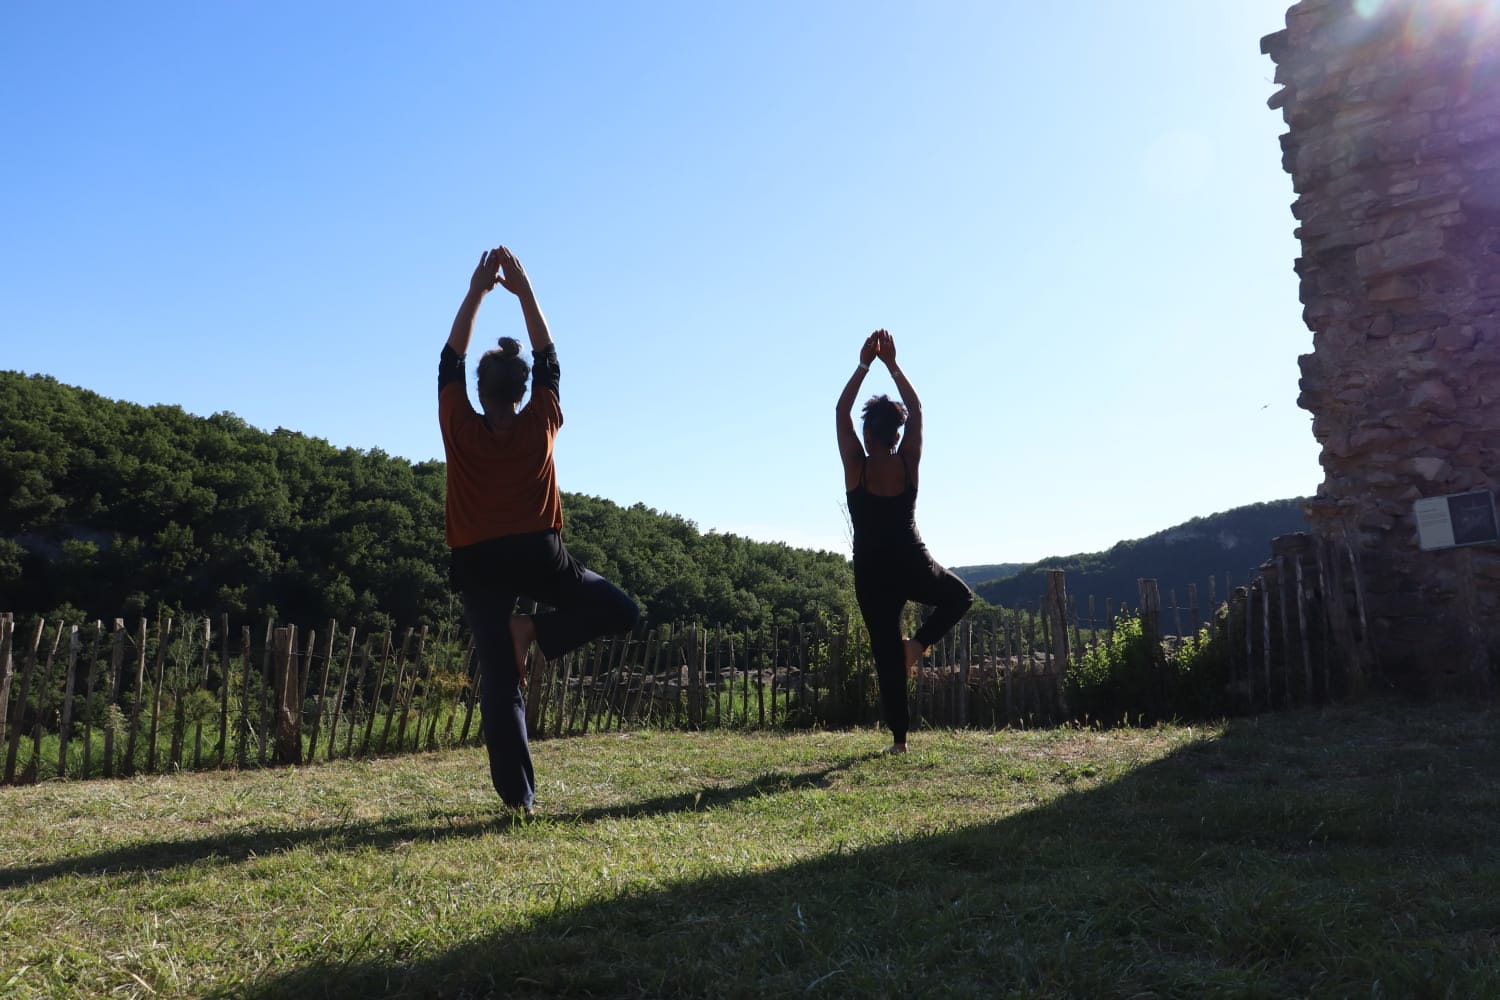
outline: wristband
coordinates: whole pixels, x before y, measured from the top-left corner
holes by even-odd
[[[869,364],[861,362],[857,367],[862,370],[867,371],[869,370]]]

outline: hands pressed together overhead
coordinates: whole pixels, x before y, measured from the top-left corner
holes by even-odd
[[[884,329],[878,329],[867,338],[860,351],[860,363],[866,367],[877,358],[883,361],[889,366],[894,366],[896,358],[896,349],[892,335]]]
[[[508,248],[501,246],[483,252],[471,278],[470,292],[482,296],[492,290],[497,284],[514,294],[519,296],[530,287],[528,278],[521,264]]]

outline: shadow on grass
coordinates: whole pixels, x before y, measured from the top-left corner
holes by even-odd
[[[408,842],[484,836],[531,822],[548,822],[548,815],[525,819],[505,809],[496,799],[494,814],[459,816],[435,810],[422,816],[391,817],[296,828],[258,829],[186,840],[177,839],[132,845],[48,863],[0,869],[0,889],[31,885],[61,876],[156,872],[208,862],[230,864],[311,846],[327,851],[394,847]],[[845,760],[829,767],[797,773],[769,772],[741,784],[728,787],[707,785],[697,789],[613,807],[602,807],[558,817],[559,821],[589,823],[703,809],[795,789],[829,786],[833,775],[877,754]]]
[[[1492,713],[1454,711],[1439,728],[1402,710],[1301,715],[1233,723],[1222,739],[1195,743],[1104,786],[1088,788],[992,823],[829,854],[772,871],[729,873],[545,914],[524,926],[454,943],[440,954],[351,954],[342,960],[308,964],[228,995],[248,997],[719,996],[1461,996],[1500,995],[1500,865],[1492,845],[1500,834],[1500,784],[1491,763],[1498,745]],[[623,810],[596,810],[584,818],[690,808],[685,795]],[[766,791],[757,780],[716,802]]]

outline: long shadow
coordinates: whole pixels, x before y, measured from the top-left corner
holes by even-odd
[[[1491,846],[1500,833],[1500,779],[1489,765],[1499,744],[1492,718],[1432,735],[1388,717],[1353,721],[1350,715],[1319,730],[1273,721],[1235,723],[1219,740],[1195,742],[1114,782],[991,823],[831,854],[771,871],[725,874],[557,911],[428,956],[350,955],[339,961],[313,962],[225,997],[741,996],[1331,996],[1500,995],[1500,958],[1493,946],[1500,922],[1500,871]],[[1423,798],[1439,765],[1464,769],[1464,782]],[[687,796],[671,796],[622,811],[635,815],[691,808]],[[733,798],[767,792],[759,779],[732,790]],[[826,771],[797,777],[797,781],[827,780]],[[622,814],[613,809],[591,811],[589,819]]]
[[[206,862],[230,864],[311,846],[330,851],[389,847],[407,842],[479,837],[508,830],[528,822],[547,822],[549,817],[523,818],[502,808],[497,801],[494,814],[461,817],[435,810],[419,816],[390,817],[295,828],[257,829],[185,840],[169,840],[141,843],[36,865],[0,868],[0,889],[31,885],[62,876],[160,872]],[[680,793],[558,816],[558,820],[587,823],[701,809],[800,788],[829,786],[831,776],[870,757],[854,757],[825,768],[796,773],[769,772],[733,787],[707,785]]]

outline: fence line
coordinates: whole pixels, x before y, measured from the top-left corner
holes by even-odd
[[[79,624],[22,620],[0,613],[0,783],[304,762],[479,744],[478,663],[471,640],[449,626],[361,634],[330,619],[321,634],[289,624],[241,625],[236,643],[228,614],[179,622],[171,616]],[[1237,712],[1270,709],[1357,693],[1373,666],[1357,560],[1336,542],[1296,534],[1274,541],[1275,555],[1249,585],[1223,588],[1225,604],[1216,605],[1217,580],[1208,579],[1207,620],[1200,614],[1197,585],[1187,586],[1185,606],[1170,589],[1164,603],[1155,580],[1143,579],[1129,601],[1088,596],[1083,616],[1060,570],[1049,571],[1045,591],[1030,609],[973,611],[931,650],[912,682],[913,727],[1042,725],[1071,718],[1066,697],[1069,668],[1111,639],[1121,618],[1139,616],[1150,652],[1149,714],[1158,718],[1172,711],[1167,694],[1173,651],[1205,631],[1225,647],[1228,702]],[[534,740],[643,726],[772,728],[872,724],[879,720],[876,684],[862,624],[822,620],[742,632],[700,622],[641,624],[630,634],[602,639],[528,671],[525,686],[527,724]],[[58,665],[63,633],[70,639]]]

